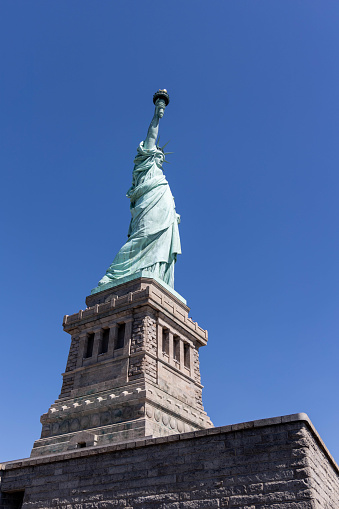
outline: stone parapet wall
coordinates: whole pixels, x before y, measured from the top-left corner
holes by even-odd
[[[163,437],[136,441],[119,445],[84,449],[57,455],[6,463],[0,468],[2,500],[0,508],[12,509],[7,502],[14,492],[25,491],[23,509],[69,508],[86,509],[122,508],[129,509],[212,509],[216,508],[257,509],[337,509],[339,505],[339,470],[306,415],[297,414],[290,416],[280,417]]]
[[[322,441],[319,435],[309,434],[310,435],[299,436],[299,440],[304,440],[309,452],[308,457],[307,466],[305,466],[305,474],[309,475],[312,480],[312,491],[315,504],[315,508],[339,508],[339,482],[338,477],[334,475],[333,462],[327,461],[328,452],[325,445]]]

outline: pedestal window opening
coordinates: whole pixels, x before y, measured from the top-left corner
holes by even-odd
[[[173,336],[173,359],[178,363],[180,363],[180,340],[179,336]]]
[[[115,349],[120,349],[124,347],[125,339],[125,323],[122,323],[117,325],[117,333],[116,344]]]
[[[190,347],[188,343],[184,343],[184,366],[189,369],[190,369]]]
[[[102,354],[107,353],[109,344],[109,336],[110,330],[108,329],[103,329],[102,332],[102,336],[100,346],[99,354]]]
[[[93,351],[94,342],[94,338],[95,334],[93,333],[89,334],[88,333],[87,340],[85,354],[84,358],[88,358],[92,357]]]
[[[169,333],[168,329],[162,329],[162,352],[168,356],[169,356]]]

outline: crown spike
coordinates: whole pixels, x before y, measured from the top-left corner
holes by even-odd
[[[168,144],[170,141],[170,140],[166,143],[165,144],[162,148],[163,151],[164,149]]]

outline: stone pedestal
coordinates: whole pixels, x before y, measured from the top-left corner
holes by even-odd
[[[203,409],[199,364],[199,348],[207,344],[207,333],[188,317],[189,307],[154,279],[143,277],[90,296],[86,300],[87,308],[64,318],[64,330],[72,336],[70,351],[59,398],[41,418],[42,428],[41,438],[35,442],[31,456],[51,454],[92,446],[100,446],[204,429],[214,426]]]

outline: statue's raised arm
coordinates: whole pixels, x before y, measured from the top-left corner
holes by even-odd
[[[166,89],[162,89],[155,93],[153,97],[153,101],[155,105],[154,115],[150,124],[147,134],[146,138],[143,145],[145,149],[152,149],[155,147],[158,136],[159,126],[159,120],[163,117],[166,107],[169,103],[169,96]]]

